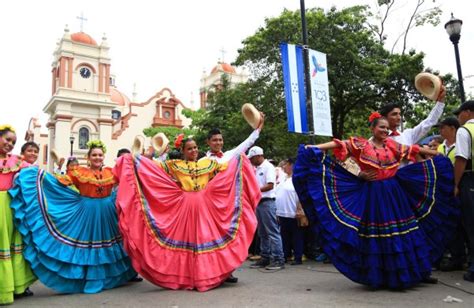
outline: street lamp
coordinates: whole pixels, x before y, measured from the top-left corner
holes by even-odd
[[[69,139],[70,139],[70,157],[74,156],[73,155],[73,146],[75,138],[75,137],[71,135]]]
[[[462,20],[455,18],[451,12],[451,19],[445,24],[445,28],[448,34],[450,39],[454,45],[456,61],[457,69],[461,100],[462,103],[465,102],[465,97],[461,67],[460,60],[458,45],[460,39],[460,35],[462,26]]]

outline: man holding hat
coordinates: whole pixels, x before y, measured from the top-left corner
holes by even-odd
[[[207,140],[206,141],[210,149],[206,154],[206,157],[213,159],[220,163],[226,162],[235,157],[247,151],[256,141],[258,139],[264,123],[264,117],[262,112],[261,115],[261,120],[258,125],[256,129],[250,134],[250,136],[235,148],[224,152],[222,151],[224,144],[224,140],[222,134],[220,130],[216,128],[210,130],[207,136]]]
[[[456,137],[456,145],[454,173],[455,181],[455,194],[459,196],[461,203],[461,208],[464,225],[467,233],[470,245],[469,254],[469,259],[470,265],[467,272],[464,275],[464,280],[474,282],[474,171],[473,167],[474,145],[474,101],[470,100],[463,103],[454,113],[462,126],[458,129]]]
[[[413,128],[408,128],[401,132],[397,130],[401,123],[401,109],[399,105],[395,104],[388,104],[383,106],[379,111],[380,114],[387,119],[389,126],[389,137],[399,143],[406,145],[413,145],[418,143],[438,121],[442,114],[445,106],[444,102],[446,93],[445,86],[442,84],[440,92],[436,100],[436,104],[426,119],[425,119]]]
[[[251,162],[256,168],[256,176],[262,193],[262,197],[257,207],[256,214],[258,223],[257,230],[260,240],[260,254],[262,258],[255,263],[251,265],[251,268],[265,268],[268,270],[276,270],[284,268],[284,257],[281,237],[276,215],[275,191],[274,187],[276,179],[275,168],[269,161],[264,158],[263,148],[254,145],[249,151],[247,155]]]

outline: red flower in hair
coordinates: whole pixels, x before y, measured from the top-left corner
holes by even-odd
[[[181,144],[184,138],[184,134],[182,133],[178,135],[175,140],[174,145],[176,149],[179,149],[181,146]]]
[[[382,117],[382,115],[380,113],[376,112],[372,112],[370,116],[369,117],[369,124],[373,122],[374,120]]]

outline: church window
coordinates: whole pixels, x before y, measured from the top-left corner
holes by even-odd
[[[83,127],[79,129],[79,149],[87,149],[87,143],[89,140],[89,129],[85,127]]]

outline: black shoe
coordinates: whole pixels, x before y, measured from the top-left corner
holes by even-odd
[[[24,292],[20,294],[14,294],[14,298],[20,298],[32,296],[35,294],[28,288],[26,288]]]
[[[231,274],[225,281],[225,282],[230,283],[237,283],[238,281],[238,277],[236,277]]]
[[[290,265],[302,265],[302,260],[295,260],[291,262]]]
[[[263,259],[261,259],[254,263],[250,265],[250,268],[264,268],[271,263],[270,262],[268,259],[261,258]]]
[[[430,276],[428,277],[426,277],[421,280],[422,283],[432,284],[436,284],[438,283],[438,279]]]
[[[137,275],[135,276],[128,281],[132,282],[139,282],[143,281],[143,278]]]
[[[277,270],[284,269],[285,267],[284,262],[280,261],[274,261],[265,267],[266,270]]]
[[[463,270],[463,264],[461,263],[449,261],[441,263],[440,268],[441,271],[447,271],[445,272],[452,271]]]
[[[463,279],[470,282],[474,282],[474,272],[472,271],[468,271],[463,275]]]

